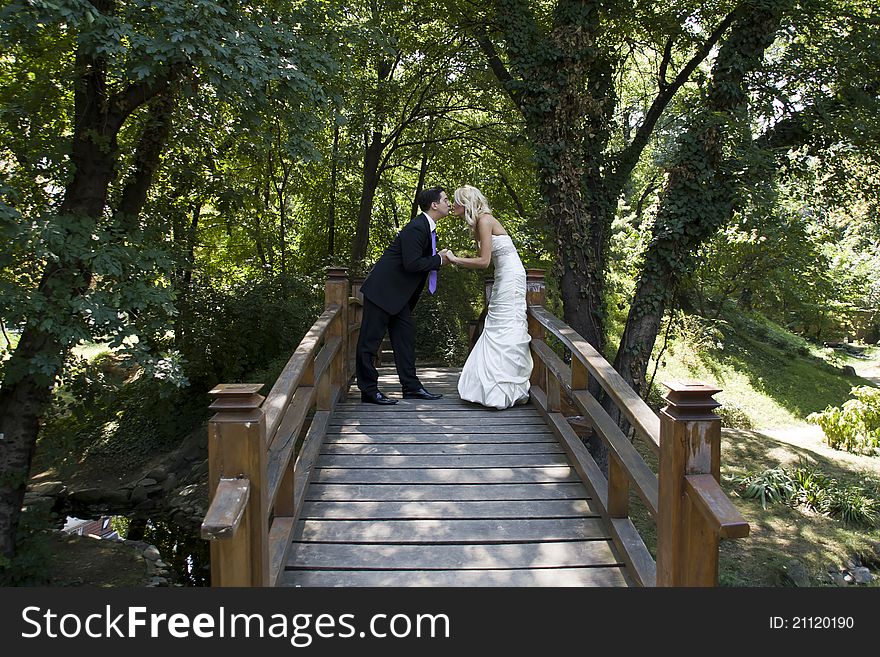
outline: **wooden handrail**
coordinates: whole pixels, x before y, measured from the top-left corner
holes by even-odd
[[[597,351],[569,326],[540,306],[530,305],[528,309],[529,314],[571,351],[573,359],[577,358],[611,398],[636,431],[655,451],[659,451],[659,419],[638,395]]]
[[[300,384],[304,373],[321,345],[325,333],[331,322],[339,315],[341,308],[334,305],[323,312],[306,334],[284,368],[269,393],[263,406],[266,414],[268,436],[274,436],[285,408],[293,393]]]
[[[694,503],[695,507],[703,516],[713,532],[721,538],[742,538],[748,536],[750,529],[748,524],[726,495],[712,475],[707,474],[687,475],[685,479],[685,492]]]
[[[743,538],[750,528],[720,487],[720,419],[711,411],[719,405],[712,397],[719,390],[698,384],[668,384],[667,406],[659,418],[599,353],[574,330],[544,308],[543,272],[531,270],[527,273],[528,318],[534,362],[531,398],[558,438],[594,501],[597,511],[610,525],[613,540],[636,582],[644,586],[710,586],[718,584],[718,541],[722,538]],[[588,391],[590,376],[601,387],[647,445],[659,454],[659,474],[655,474],[598,400]],[[604,474],[563,415],[563,407],[583,415],[608,448],[608,470]],[[629,516],[630,489],[636,493],[657,523],[657,563],[650,555]],[[570,369],[544,340],[549,332],[572,353]]]
[[[580,412],[592,420],[612,451],[625,467],[623,471],[639,496],[643,500],[652,516],[656,516],[657,510],[658,486],[656,477],[634,447],[595,398],[584,390],[571,390],[571,373],[563,362],[543,340],[533,339],[531,345],[533,351],[538,354],[544,366],[558,381],[566,396],[572,400]]]
[[[220,479],[210,508],[201,526],[201,537],[208,540],[232,538],[240,525],[250,496],[250,484],[247,478],[240,478],[236,479]]]
[[[325,290],[325,308],[297,347],[265,400],[257,394],[261,384],[231,384],[218,386],[211,393],[218,398],[211,407],[219,413],[209,420],[209,475],[212,497],[202,528],[202,536],[211,541],[212,586],[275,586],[280,579],[291,543],[291,537],[302,507],[302,492],[311,475],[311,468],[326,434],[327,421],[340,395],[347,389],[350,376],[349,288],[345,270],[330,267]],[[303,442],[296,459],[298,440],[304,433]],[[309,415],[313,411],[312,420],[304,431]]]

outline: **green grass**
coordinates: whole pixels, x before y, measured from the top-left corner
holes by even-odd
[[[698,380],[723,389],[715,398],[723,404],[736,408],[746,416],[754,428],[806,426],[806,416],[829,406],[838,406],[848,399],[851,387],[873,384],[866,379],[842,374],[842,365],[851,365],[859,370],[880,359],[876,349],[866,352],[874,358],[865,360],[840,355],[832,350],[813,347],[793,336],[786,343],[778,334],[784,330],[778,327],[753,331],[756,322],[740,322],[740,326],[726,327],[722,340],[706,348],[705,341],[688,334],[686,338],[672,342],[663,355],[655,380],[655,384],[673,380]]]
[[[811,413],[848,400],[851,387],[874,384],[864,378],[845,375],[841,368],[848,364],[872,377],[880,377],[880,348],[866,349],[867,359],[856,358],[809,343],[760,317],[739,317],[713,326],[698,319],[685,319],[682,329],[663,353],[654,384],[674,380],[699,380],[724,390],[715,396],[723,405],[721,413],[724,426],[750,427],[755,430],[725,428],[722,439],[722,488],[752,527],[746,539],[722,541],[720,548],[719,579],[722,586],[790,586],[784,573],[794,559],[805,567],[812,586],[834,586],[827,570],[856,555],[877,574],[880,558],[874,547],[880,536],[877,528],[849,524],[840,519],[784,503],[769,504],[763,509],[760,500],[738,497],[734,479],[781,466],[791,471],[805,463],[837,481],[839,487],[858,486],[876,500],[880,494],[880,458],[833,450],[823,442],[820,431],[781,432],[776,439],[759,430],[810,427],[805,418]],[[655,554],[656,528],[639,500],[633,495],[630,502],[632,517],[650,551]],[[657,457],[637,441],[636,445],[648,465],[657,472]],[[739,420],[738,424],[728,421],[729,416]],[[650,401],[659,402],[656,394]]]

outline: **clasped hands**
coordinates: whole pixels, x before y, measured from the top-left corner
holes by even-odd
[[[456,256],[455,256],[454,252],[449,249],[441,249],[438,253],[441,257],[441,265],[452,264],[456,264],[455,260]]]

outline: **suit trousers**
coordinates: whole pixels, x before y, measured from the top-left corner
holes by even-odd
[[[374,365],[376,356],[387,329],[392,346],[397,372],[403,392],[419,390],[422,386],[416,374],[415,359],[415,327],[410,307],[407,303],[399,313],[391,315],[364,296],[362,319],[356,353],[356,371],[358,388],[365,393],[375,393],[378,389],[378,373]]]

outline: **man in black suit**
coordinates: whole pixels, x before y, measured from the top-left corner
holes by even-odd
[[[428,392],[417,378],[415,364],[415,338],[412,312],[427,281],[430,293],[436,290],[437,269],[448,262],[444,251],[437,252],[436,245],[436,221],[448,215],[451,208],[446,192],[439,186],[421,191],[416,200],[423,212],[403,227],[379,260],[361,287],[364,299],[363,314],[356,355],[356,368],[357,380],[363,402],[379,404],[396,404],[397,400],[389,398],[377,389],[378,373],[374,364],[376,355],[387,328],[394,354],[396,367],[404,398],[437,399],[443,395]]]

